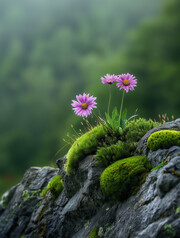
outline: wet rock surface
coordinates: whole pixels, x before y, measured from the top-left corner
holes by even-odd
[[[163,157],[166,164],[164,166],[149,173],[144,183],[136,195],[129,197],[125,202],[117,202],[106,199],[102,194],[99,183],[99,178],[104,169],[96,166],[96,159],[91,156],[86,157],[80,164],[76,172],[71,175],[67,175],[63,170],[64,158],[57,161],[58,169],[47,167],[41,168],[33,167],[28,170],[19,184],[12,188],[4,194],[0,203],[0,238],[36,238],[40,237],[49,238],[88,238],[92,230],[98,226],[98,237],[111,238],[160,238],[179,237],[180,231],[180,147],[174,146],[168,149],[151,151],[146,148],[146,142],[148,137],[153,131],[158,130],[172,128],[180,129],[180,120],[173,122],[166,123],[148,132],[139,142],[137,151],[141,148],[141,154],[146,155],[154,168],[161,163]],[[64,187],[61,193],[57,199],[53,199],[49,191],[44,199],[40,195],[41,191],[45,188],[50,180],[57,174],[61,175],[63,179]]]

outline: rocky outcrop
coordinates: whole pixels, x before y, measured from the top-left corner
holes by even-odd
[[[179,237],[180,231],[180,147],[174,146],[168,149],[161,149],[154,151],[148,150],[146,146],[147,139],[154,131],[173,128],[180,131],[180,120],[166,123],[149,131],[138,143],[136,154],[146,155],[154,168],[161,163],[163,157],[166,165],[149,173],[144,183],[136,194],[121,202],[109,200],[103,196],[100,188],[99,179],[104,169],[97,166],[96,160],[93,156],[89,156],[80,162],[78,169],[73,175],[67,175],[62,168],[66,158],[59,159],[57,162],[59,169],[47,167],[42,168],[32,167],[26,172],[22,181],[3,195],[0,208],[0,238],[36,238],[40,237],[49,238],[88,238],[94,228],[97,228],[97,237],[112,238],[158,238]],[[50,180],[58,174],[62,175],[64,189],[55,200],[49,191],[45,198],[40,196],[41,191],[45,188]]]

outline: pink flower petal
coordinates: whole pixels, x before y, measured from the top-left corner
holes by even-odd
[[[92,113],[92,109],[97,107],[94,105],[98,104],[95,102],[96,98],[97,97],[89,96],[89,94],[84,94],[82,95],[77,95],[76,97],[77,101],[73,100],[71,101],[74,103],[70,104],[74,107],[72,109],[74,110],[75,114],[79,116],[86,117]],[[81,107],[83,103],[87,103],[88,106],[85,109]]]

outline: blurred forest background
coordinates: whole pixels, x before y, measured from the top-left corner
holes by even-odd
[[[138,78],[138,86],[135,91],[126,94],[124,106],[128,109],[128,116],[133,115],[137,107],[139,116],[146,118],[158,119],[158,114],[166,113],[171,116],[179,117],[180,100],[179,96],[180,90],[180,0],[174,0],[59,0],[0,0],[0,194],[21,179],[25,171],[31,166],[43,166],[55,164],[56,159],[66,154],[68,147],[57,153],[64,145],[63,139],[67,133],[75,134],[70,125],[73,124],[76,129],[80,128],[82,119],[74,115],[71,106],[71,101],[76,95],[85,92],[97,97],[98,107],[96,114],[100,112],[103,117],[107,107],[108,93],[108,86],[101,83],[100,77],[108,73],[120,74],[130,72]],[[112,105],[119,108],[121,97],[121,92],[114,86]],[[90,118],[91,123],[94,119]]]

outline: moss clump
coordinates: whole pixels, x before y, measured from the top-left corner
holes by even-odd
[[[176,237],[176,232],[172,226],[171,224],[165,224],[158,235],[157,238],[172,238]]]
[[[59,175],[55,175],[57,176],[54,176],[50,182],[48,184],[46,188],[43,188],[45,189],[41,192],[41,196],[44,197],[45,197],[48,191],[50,191],[54,199],[56,199],[60,194],[63,188],[63,184],[62,177]]]
[[[180,206],[178,206],[176,210],[176,213],[174,214],[179,214],[180,212]]]
[[[116,161],[129,156],[133,155],[133,151],[134,152],[136,147],[135,143],[125,143],[121,141],[118,141],[117,143],[107,147],[100,147],[97,151],[96,155],[95,156],[98,160],[98,164],[102,166],[106,166],[106,167],[111,164],[115,162]]]
[[[144,181],[148,173],[151,168],[151,165],[149,161],[146,157],[142,156],[135,156],[120,160],[114,163],[105,169],[100,178],[100,183],[101,189],[104,195],[115,200],[119,200],[121,201],[126,199],[131,195],[136,193],[139,187]]]
[[[123,136],[125,141],[132,142],[137,142],[151,129],[155,127],[160,125],[160,123],[152,121],[151,119],[147,120],[143,118],[140,118],[136,120],[129,121],[123,130]]]
[[[95,227],[91,232],[89,238],[99,238],[98,234],[99,228],[100,227]]]
[[[105,137],[106,133],[105,128],[103,125],[101,125],[94,128],[90,131],[78,138],[74,143],[68,152],[66,158],[67,156],[67,161],[65,165],[65,170],[67,173],[71,173],[72,172],[77,168],[80,161],[86,156],[95,152],[96,152],[97,148]]]
[[[126,157],[129,157],[133,155],[135,151],[137,142],[151,129],[157,126],[161,123],[154,122],[150,119],[148,121],[142,118],[138,118],[140,119],[130,121],[128,122],[122,132],[119,136],[119,141],[114,143],[109,146],[107,145],[103,147],[98,148],[97,152],[95,156],[95,157],[99,159],[98,164],[102,166],[107,166],[111,164],[116,161]]]
[[[147,147],[154,151],[158,149],[167,149],[171,147],[172,146],[177,145],[175,146],[180,146],[180,131],[166,130],[161,130],[163,131],[159,131],[152,134],[151,135],[148,139],[147,142]]]
[[[68,174],[72,172],[77,168],[80,161],[90,154],[95,154],[99,161],[98,163],[102,166],[107,166],[120,159],[126,157],[132,156],[136,148],[137,143],[141,137],[154,127],[160,124],[149,119],[148,121],[142,118],[138,118],[140,119],[130,121],[126,124],[125,128],[120,132],[113,131],[108,129],[104,124],[100,125],[94,128],[90,131],[78,138],[74,143],[70,149],[67,154],[67,161],[65,165],[65,170]]]

